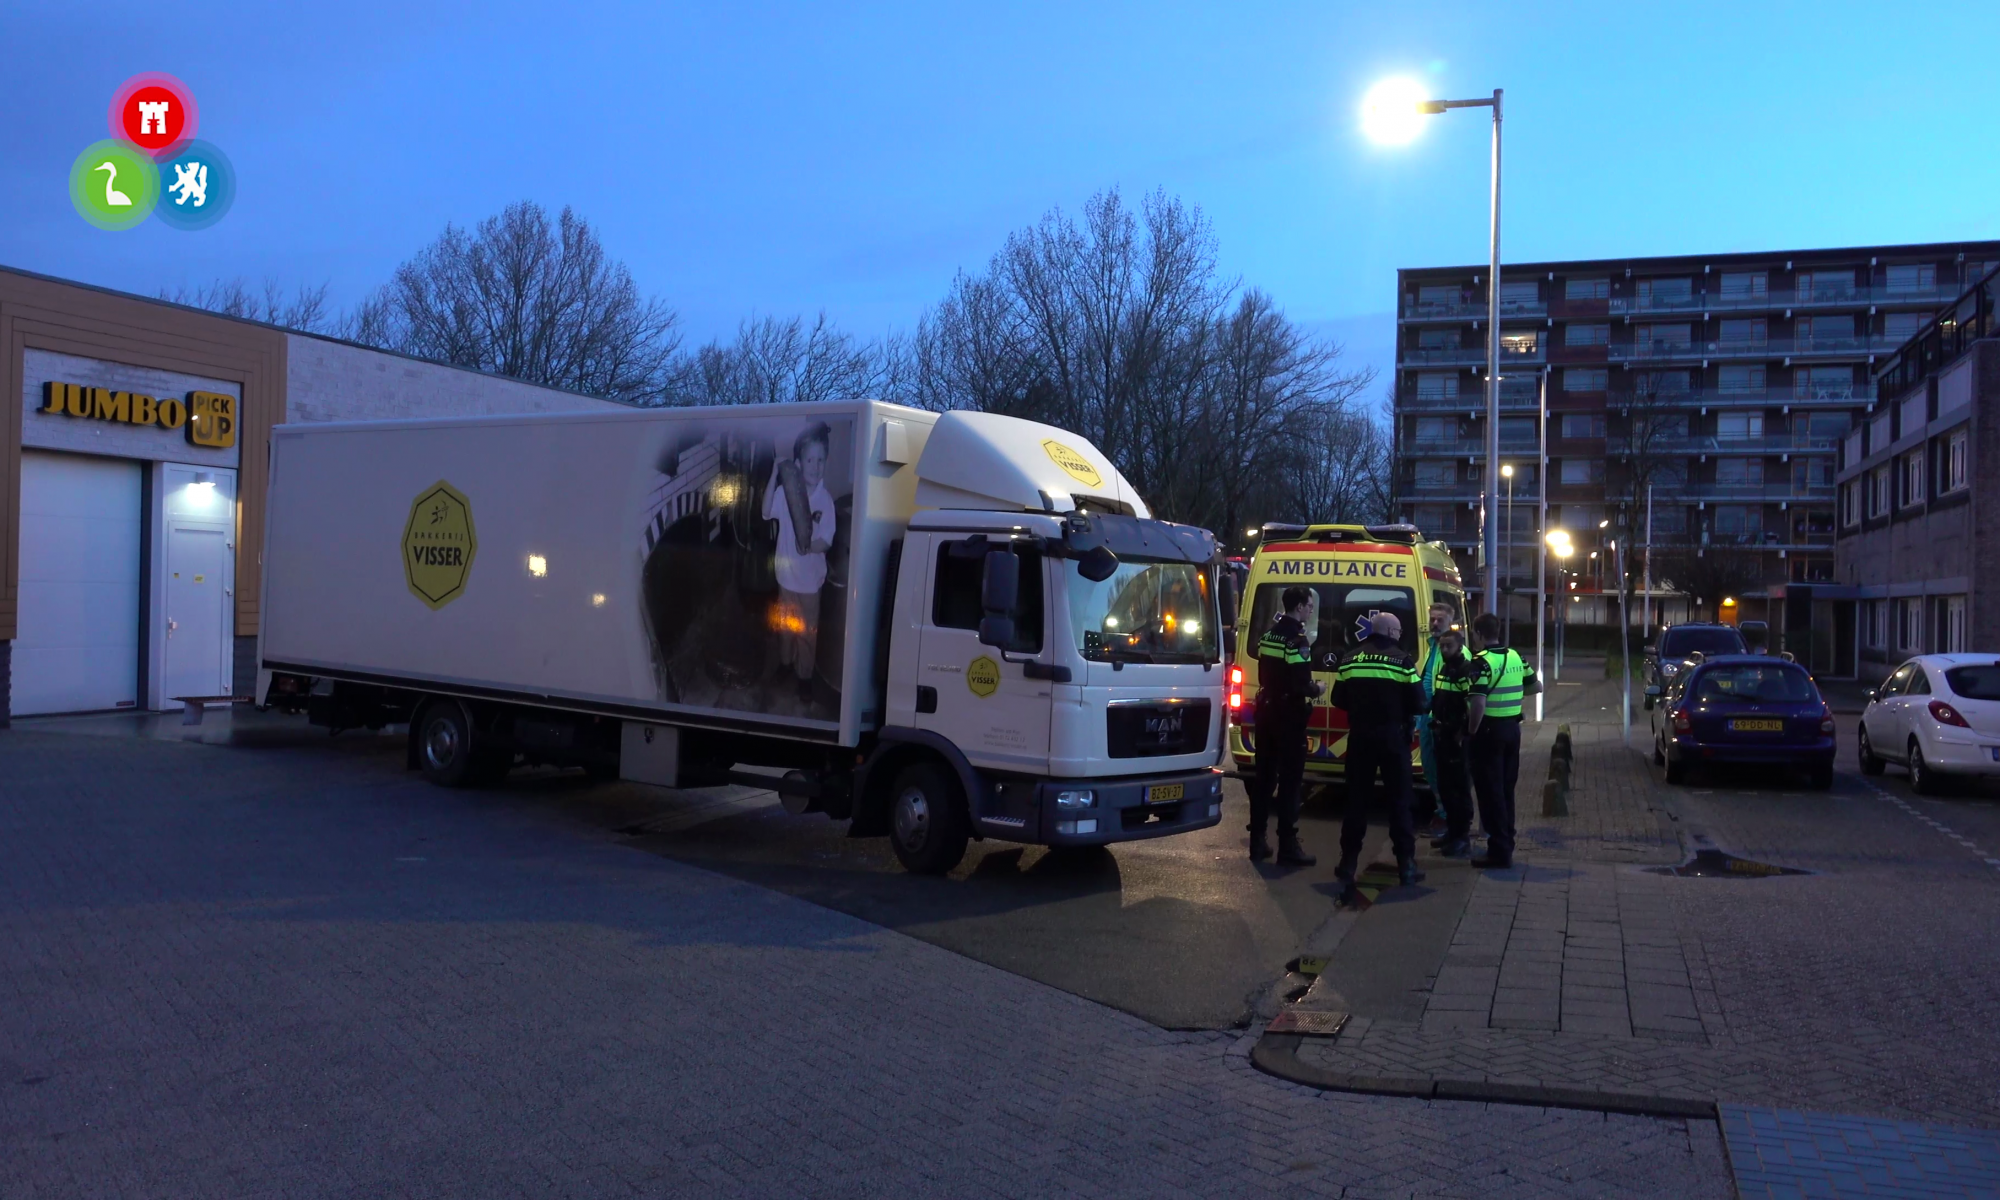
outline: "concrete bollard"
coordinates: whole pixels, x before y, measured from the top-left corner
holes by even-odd
[[[1560,724],[1551,748],[1549,776],[1544,785],[1542,815],[1546,817],[1561,817],[1569,815],[1567,800],[1572,778],[1574,751],[1570,725]]]

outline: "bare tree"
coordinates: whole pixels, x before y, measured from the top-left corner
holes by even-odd
[[[859,343],[853,336],[835,329],[822,311],[809,327],[801,318],[782,319],[767,316],[743,321],[733,342],[709,342],[682,364],[667,394],[671,404],[739,404],[803,402],[871,397],[882,393],[885,361],[894,356],[894,370],[902,369],[900,343],[887,347]]]
[[[1764,567],[1759,554],[1752,549],[1726,545],[1703,545],[1697,536],[1684,538],[1668,545],[1656,545],[1654,553],[1654,573],[1661,587],[1687,596],[1696,618],[1719,619],[1721,600],[1763,584]]]
[[[159,292],[160,298],[172,302],[306,332],[325,332],[335,327],[336,323],[328,306],[329,284],[323,283],[316,286],[299,285],[289,297],[275,279],[267,278],[259,291],[254,291],[239,277],[190,288],[185,286]]]
[[[658,403],[669,381],[679,344],[676,314],[660,300],[642,298],[626,266],[609,258],[591,227],[566,206],[554,223],[535,202],[520,202],[481,222],[474,233],[448,225],[438,240],[397,269],[390,282],[355,311],[346,330],[357,340],[425,358],[632,403]]]

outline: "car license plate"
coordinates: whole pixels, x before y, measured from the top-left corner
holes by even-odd
[[[1146,802],[1150,804],[1178,801],[1184,798],[1184,784],[1175,783],[1149,786],[1147,790]]]
[[[1989,748],[1993,761],[2000,762],[2000,746],[1997,746]]]
[[[1736,718],[1729,721],[1730,730],[1742,732],[1782,732],[1785,723],[1780,719]]]

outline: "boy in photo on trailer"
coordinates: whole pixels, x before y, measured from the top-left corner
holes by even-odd
[[[835,526],[834,500],[824,484],[832,432],[825,422],[814,422],[796,437],[790,458],[778,462],[763,497],[762,517],[776,521],[775,572],[780,594],[776,619],[779,663],[793,669],[801,704],[811,706],[820,614],[820,592],[827,579],[827,550],[831,547]]]

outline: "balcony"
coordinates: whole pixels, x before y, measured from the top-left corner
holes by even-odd
[[[1455,439],[1410,439],[1405,444],[1405,453],[1413,457],[1447,457],[1483,459],[1487,450],[1484,438],[1468,437]],[[1533,458],[1539,455],[1539,444],[1535,438],[1511,438],[1503,435],[1500,442],[1500,452],[1503,457],[1520,458],[1524,457]]]
[[[1476,390],[1450,394],[1403,396],[1398,399],[1396,406],[1398,412],[1427,412],[1482,413],[1486,406],[1486,394]],[[1500,400],[1501,412],[1524,412],[1533,413],[1539,410],[1537,394],[1533,392],[1511,393],[1503,390]]]
[[[1681,496],[1685,501],[1788,503],[1822,502],[1831,504],[1837,491],[1831,480],[1822,485],[1796,485],[1792,480],[1784,479],[1755,484],[1722,484],[1709,481],[1687,483]]]
[[[1700,341],[1680,342],[1613,343],[1609,348],[1609,361],[1654,363],[1689,362],[1717,359],[1790,359],[1851,358],[1892,351],[1901,346],[1907,339],[1871,334],[1859,335]]]
[[[1958,286],[1915,288],[1864,287],[1851,285],[1736,293],[1695,293],[1689,296],[1657,297],[1614,297],[1608,302],[1611,315],[1687,315],[1716,312],[1785,310],[1804,311],[1867,307],[1938,307],[1956,297],[1964,289]]]
[[[1398,350],[1399,367],[1441,366],[1481,366],[1487,362],[1487,348],[1483,341],[1475,346],[1443,347],[1405,347]],[[1543,363],[1544,353],[1539,345],[1532,350],[1523,351],[1511,350],[1503,346],[1500,353],[1500,364],[1503,371],[1513,366]]]
[[[1627,391],[1614,391],[1609,396],[1608,405],[1615,410],[1631,406],[1669,410],[1705,407],[1718,408],[1767,408],[1793,406],[1855,407],[1869,405],[1875,397],[1860,383],[1845,388],[1822,386],[1803,388],[1782,387],[1725,391],[1701,389],[1640,395]]]
[[[1839,438],[1791,433],[1750,438],[1724,438],[1713,435],[1660,435],[1636,451],[1652,454],[1705,454],[1728,455],[1832,454]],[[1621,439],[1611,439],[1608,452],[1611,456],[1630,455],[1635,451],[1625,447]]]
[[[1407,299],[1402,306],[1398,319],[1409,322],[1484,320],[1489,314],[1485,298],[1469,295],[1461,300],[1445,302],[1421,302]],[[1501,317],[1547,317],[1548,309],[1546,302],[1538,299],[1533,301],[1503,299],[1500,306]]]
[[[1438,502],[1474,502],[1483,498],[1483,488],[1478,480],[1451,480],[1442,482],[1415,481],[1402,483],[1397,490],[1399,500],[1408,500]]]

